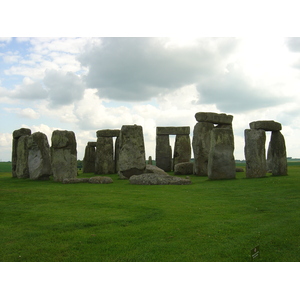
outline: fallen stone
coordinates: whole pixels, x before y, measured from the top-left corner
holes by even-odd
[[[66,178],[64,179],[63,179],[62,183],[67,184],[83,183],[89,183],[90,178]]]
[[[113,181],[110,177],[100,176],[95,176],[97,177],[92,177],[89,179],[89,183],[98,184],[106,184],[113,183]]]
[[[149,174],[134,175],[130,177],[129,181],[131,184],[140,185],[187,185],[192,183],[190,179],[186,179],[178,177],[167,175],[154,174],[148,173]]]
[[[174,174],[177,175],[189,175],[193,174],[194,170],[194,163],[190,162],[182,162],[184,163],[179,163],[175,165],[174,170]]]
[[[272,120],[262,120],[253,122],[249,123],[250,129],[257,129],[257,130],[261,129],[267,131],[279,131],[282,129],[282,125],[279,123]]]
[[[221,114],[217,113],[209,112],[199,112],[195,114],[195,117],[198,122],[207,122],[215,124],[232,124],[233,116],[222,113]]]
[[[154,165],[146,165],[145,173],[151,173],[164,175],[168,175],[164,170]]]

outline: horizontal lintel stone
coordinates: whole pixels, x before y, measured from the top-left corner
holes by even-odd
[[[282,125],[279,123],[272,120],[262,120],[258,121],[255,121],[250,123],[249,125],[251,129],[261,129],[267,131],[279,131],[282,129]]]
[[[205,122],[217,124],[225,124],[229,125],[232,124],[233,117],[232,115],[228,115],[224,113],[220,113],[206,112],[199,112],[195,114],[195,117],[198,122]]]
[[[88,141],[87,146],[92,147],[96,147],[97,142],[89,142]]]
[[[120,134],[120,130],[118,129],[106,129],[102,130],[98,130],[96,133],[97,137],[118,137]]]
[[[190,128],[189,126],[186,126],[182,127],[156,127],[156,134],[159,135],[189,135],[190,133]]]

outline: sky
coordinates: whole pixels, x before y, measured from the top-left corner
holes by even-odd
[[[43,37],[39,38],[13,37],[0,38],[0,161],[11,161],[12,132],[22,127],[30,128],[34,132],[40,131],[46,134],[50,145],[52,132],[57,129],[74,131],[77,141],[78,159],[83,159],[86,144],[90,141],[96,141],[96,131],[103,129],[119,129],[124,125],[142,125],[146,151],[146,159],[150,156],[155,159],[156,126],[190,126],[192,139],[196,112],[211,112],[233,114],[233,126],[235,142],[235,159],[244,159],[244,130],[248,128],[250,122],[258,120],[273,120],[281,123],[287,149],[287,155],[296,158],[300,157],[300,107],[300,38],[250,36],[252,37],[199,37],[183,36],[176,37]],[[173,149],[175,136],[171,136],[171,144]],[[267,133],[266,150],[270,138]]]

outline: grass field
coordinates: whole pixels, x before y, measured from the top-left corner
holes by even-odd
[[[0,217],[1,238],[0,261],[12,262],[19,261],[65,261],[146,262],[158,262],[169,261],[200,262],[213,261],[244,262],[251,261],[250,250],[260,244],[260,257],[257,261],[285,262],[300,261],[300,163],[289,163],[289,175],[280,177],[269,176],[259,179],[245,179],[245,173],[237,173],[237,179],[233,180],[210,181],[205,177],[190,176],[193,184],[186,186],[141,186],[131,185],[125,180],[119,180],[117,175],[111,175],[115,183],[106,185],[88,184],[72,184],[66,185],[49,181],[38,182],[25,179],[11,178],[7,163],[0,163]],[[94,174],[80,174],[79,177],[90,177]]]

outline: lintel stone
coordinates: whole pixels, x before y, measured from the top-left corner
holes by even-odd
[[[120,130],[118,129],[105,129],[103,130],[98,130],[96,133],[98,138],[101,137],[118,137],[120,134]]]
[[[88,142],[87,145],[89,147],[96,147],[97,142]]]
[[[225,124],[229,125],[232,124],[233,117],[232,115],[228,115],[224,113],[220,113],[206,112],[199,112],[195,114],[195,117],[198,122],[205,122],[217,124]]]
[[[189,135],[190,133],[190,127],[188,126],[185,126],[181,127],[156,127],[156,134],[159,135]]]
[[[262,120],[258,121],[255,121],[250,123],[249,125],[251,129],[261,129],[267,131],[279,131],[282,129],[282,125],[279,123],[272,120]]]

